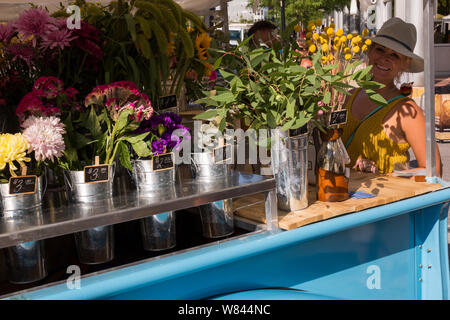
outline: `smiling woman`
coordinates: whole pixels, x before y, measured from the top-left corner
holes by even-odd
[[[423,112],[413,100],[401,94],[395,84],[403,72],[422,72],[424,68],[424,62],[422,58],[413,53],[417,37],[417,32],[413,24],[406,23],[397,17],[386,21],[375,37],[371,39],[373,43],[368,52],[368,64],[372,66],[373,80],[386,85],[377,92],[384,97],[388,104],[379,106],[370,101],[365,89],[355,89],[346,104],[349,115],[342,137],[352,162],[353,168],[368,172],[392,173],[396,167],[405,167],[408,163],[408,151],[411,147],[417,160],[419,168],[412,169],[408,171],[417,171],[425,168],[426,164],[425,141],[425,118]],[[441,162],[438,149],[436,145],[436,173],[441,176]]]

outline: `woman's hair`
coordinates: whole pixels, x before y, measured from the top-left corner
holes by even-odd
[[[272,30],[276,29],[276,26],[272,23],[268,21],[262,20],[263,21],[258,21],[253,24],[249,30],[248,29],[247,36],[249,37],[255,33],[259,30]]]

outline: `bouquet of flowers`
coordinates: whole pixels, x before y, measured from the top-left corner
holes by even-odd
[[[182,120],[181,116],[171,112],[167,112],[154,116],[147,120],[142,121],[138,129],[134,130],[136,134],[149,134],[145,137],[144,142],[151,151],[150,156],[158,155],[170,152],[174,150],[179,151],[183,139],[190,140],[191,138],[189,129],[181,124]],[[140,157],[138,153],[136,157]],[[140,158],[146,158],[145,156]]]
[[[149,99],[145,94],[140,92],[134,83],[126,81],[122,81],[104,85],[100,85],[94,88],[86,97],[84,102],[86,109],[79,113],[79,118],[73,119],[70,115],[64,120],[67,128],[66,141],[66,150],[64,158],[59,164],[65,170],[81,170],[84,166],[92,164],[95,157],[99,156],[101,164],[112,164],[117,154],[122,165],[131,170],[130,155],[126,142],[130,144],[135,152],[142,157],[149,156],[152,152],[142,140],[150,133],[135,134],[134,132],[142,121],[150,119],[153,113],[152,105]]]

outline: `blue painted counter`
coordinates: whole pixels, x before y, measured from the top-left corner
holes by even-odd
[[[294,230],[274,232],[266,231],[175,254],[155,258],[82,278],[80,289],[69,290],[65,282],[26,292],[11,298],[28,299],[204,299],[208,298],[245,299],[316,299],[325,298],[348,299],[449,299],[449,274],[447,228],[447,220],[450,197],[450,187],[441,190],[358,212],[311,224]]]

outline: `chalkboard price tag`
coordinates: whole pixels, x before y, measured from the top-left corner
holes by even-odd
[[[173,153],[167,153],[163,154],[157,155],[152,158],[153,171],[157,172],[158,171],[162,171],[169,170],[174,168]]]
[[[9,194],[13,195],[28,194],[33,194],[36,192],[37,182],[37,176],[33,175],[29,175],[25,176],[11,177],[9,180]]]
[[[213,160],[215,164],[218,164],[223,163],[231,159],[232,151],[232,145],[229,144],[219,147],[213,149]]]
[[[176,107],[177,105],[177,96],[175,95],[170,95],[168,96],[160,97],[159,102],[159,110],[162,110]]]
[[[304,134],[306,134],[308,129],[307,125],[305,125],[301,127],[296,129],[290,129],[289,132],[289,137],[293,137],[298,136]]]
[[[331,113],[330,116],[330,122],[329,120],[330,125],[336,125],[345,124],[347,121],[347,111],[345,108],[344,110],[336,111]]]
[[[109,165],[103,164],[104,165],[99,165],[85,166],[84,169],[84,177],[85,183],[94,183],[105,182],[109,181]]]

